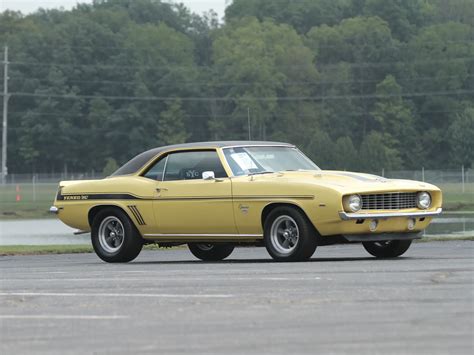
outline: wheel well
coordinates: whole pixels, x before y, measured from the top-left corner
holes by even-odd
[[[312,222],[308,217],[304,210],[299,206],[295,204],[289,203],[273,203],[266,206],[265,207],[262,212],[261,219],[261,224],[263,229],[265,221],[268,216],[275,208],[280,207],[290,207],[295,208],[301,212],[308,220],[311,224],[317,233],[319,234],[318,230],[317,229]]]
[[[88,218],[89,226],[92,227],[92,224],[95,217],[101,210],[106,209],[114,208],[120,210],[126,214],[127,215],[128,215],[126,211],[124,211],[124,209],[115,205],[98,205],[100,206],[96,206],[90,209],[88,213]]]

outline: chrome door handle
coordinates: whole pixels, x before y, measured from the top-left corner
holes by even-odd
[[[157,192],[168,191],[168,188],[156,188],[156,190]]]

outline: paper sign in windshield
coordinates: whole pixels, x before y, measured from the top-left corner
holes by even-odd
[[[257,165],[252,160],[247,153],[234,153],[232,154],[231,155],[232,159],[237,163],[242,170],[258,169]]]

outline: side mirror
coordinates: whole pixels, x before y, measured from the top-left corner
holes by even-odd
[[[204,180],[215,180],[215,173],[212,171],[204,171],[202,174],[203,181]]]

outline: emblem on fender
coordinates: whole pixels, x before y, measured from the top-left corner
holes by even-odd
[[[89,196],[87,195],[66,195],[65,197],[64,195],[64,200],[87,200]]]
[[[244,205],[240,204],[239,206],[239,210],[240,209],[242,213],[247,214],[249,209],[249,206],[248,205]]]

